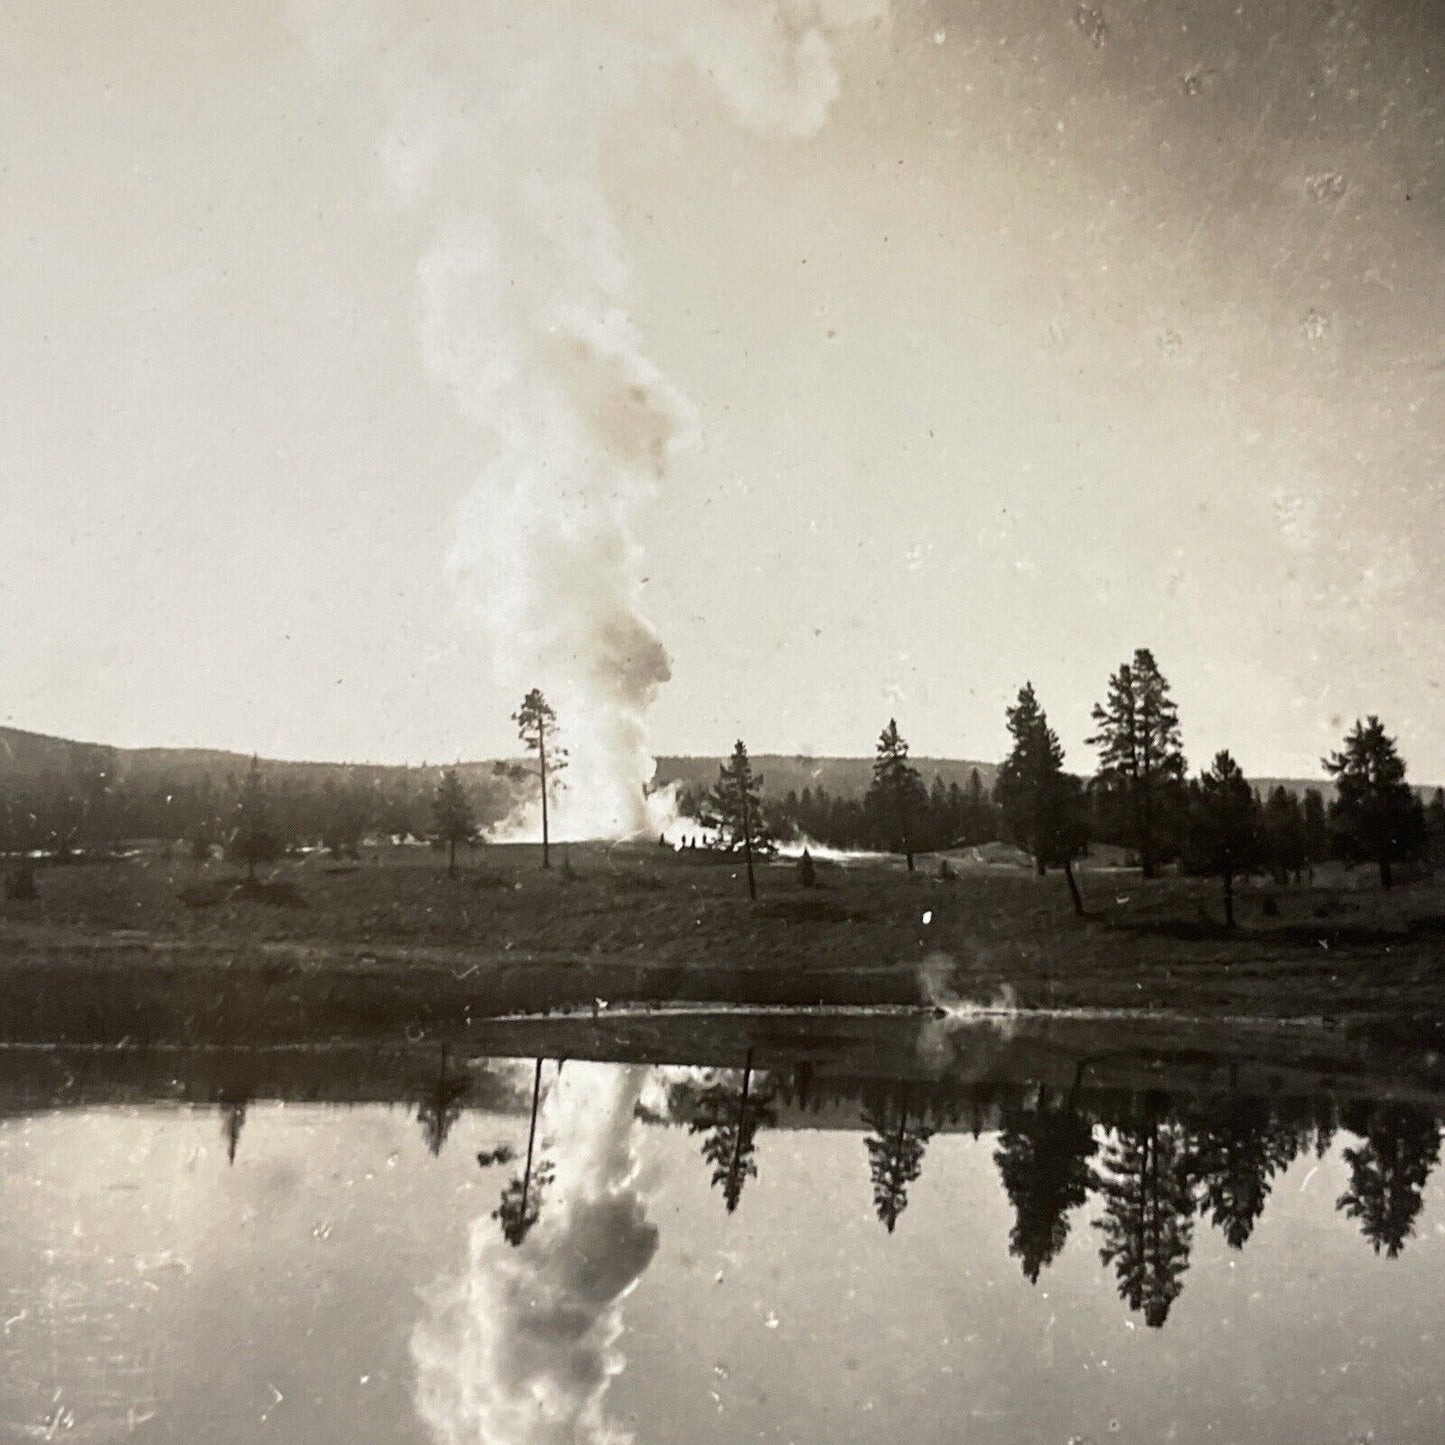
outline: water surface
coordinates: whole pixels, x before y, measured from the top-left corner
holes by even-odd
[[[527,1035],[532,1056],[479,1058],[426,1050],[379,1058],[51,1058],[5,1064],[12,1112],[0,1122],[6,1227],[0,1233],[0,1429],[14,1439],[356,1442],[743,1441],[1432,1441],[1445,1437],[1438,1324],[1445,1260],[1434,1065],[1350,1074],[1302,1049],[1290,1067],[1266,1063],[1282,1046],[1104,1048],[1083,1069],[1064,1042],[972,1029],[959,1039],[896,1022],[831,1026],[785,1043],[742,1024],[710,1034],[736,1064],[655,1056],[711,1050],[607,1034],[602,1024]]]

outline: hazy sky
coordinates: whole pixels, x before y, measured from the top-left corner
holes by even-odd
[[[428,760],[506,750],[533,623],[497,669],[485,621],[518,551],[536,565],[529,617],[582,608],[641,609],[672,661],[650,713],[656,750],[867,752],[891,712],[919,752],[998,756],[1009,697],[1031,677],[1076,764],[1107,674],[1138,645],[1152,646],[1179,699],[1192,766],[1227,744],[1253,773],[1309,773],[1354,715],[1380,711],[1420,779],[1445,780],[1445,481],[1445,7],[1426,3],[1066,3],[1062,0],[802,0],[779,7],[730,1],[398,7],[23,0],[5,5],[0,77],[0,469],[6,542],[0,576],[0,718],[20,727],[129,744],[198,742],[293,756]],[[605,476],[579,504],[547,468],[516,497],[599,523],[616,588],[574,591],[589,554],[570,533],[543,546],[485,476],[530,447],[532,367],[540,365],[596,429],[589,443],[657,462],[614,517]],[[459,305],[457,255],[482,255],[535,309],[502,318],[494,294]],[[518,371],[505,341],[543,310],[598,347],[575,364],[534,335]],[[586,389],[599,355],[636,414]],[[575,657],[581,632],[564,627],[536,645]],[[595,242],[603,279],[574,294]]]

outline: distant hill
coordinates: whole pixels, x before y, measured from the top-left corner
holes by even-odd
[[[103,772],[114,780],[155,778],[180,779],[239,775],[249,763],[249,754],[202,748],[122,748],[61,738],[0,726],[0,779],[36,778],[44,774],[94,776]],[[823,757],[754,753],[754,768],[764,776],[766,794],[776,798],[807,787],[841,797],[861,797],[871,781],[872,757]],[[448,766],[456,767],[467,782],[491,777],[494,764],[490,759],[415,765],[360,764],[320,761],[265,761],[269,770],[301,783],[321,783],[329,776],[349,775],[379,782],[402,776],[433,775]],[[722,756],[668,755],[657,758],[656,782],[673,783],[699,791],[714,785]],[[975,768],[985,789],[991,789],[999,764],[980,760],[916,757],[912,761],[930,787],[935,776],[966,789]],[[1323,779],[1269,778],[1251,779],[1262,794],[1281,784],[1297,795],[1314,786],[1329,799],[1334,787]]]
[[[835,797],[862,797],[871,783],[873,761],[872,757],[814,757],[802,755],[751,754],[754,771],[762,776],[766,795],[779,799],[791,791],[822,788]],[[662,784],[675,782],[698,793],[716,784],[721,757],[666,756],[657,758],[656,780]],[[946,787],[955,782],[965,791],[969,786],[971,773],[976,769],[985,790],[990,790],[999,765],[992,762],[915,757],[911,760],[930,788],[935,776],[941,777]]]
[[[751,754],[754,770],[763,776],[766,795],[777,798],[807,786],[816,791],[821,785],[832,796],[855,797],[865,794],[871,782],[873,761],[871,757],[812,757],[800,755]],[[975,768],[986,791],[991,791],[1000,764],[986,761],[915,757],[910,759],[930,788],[935,777],[941,777],[946,787],[955,782],[966,791]],[[657,759],[657,780],[662,783],[675,781],[696,791],[714,786],[722,757],[668,756]],[[1281,785],[1300,798],[1310,788],[1318,789],[1328,802],[1334,796],[1334,784],[1322,778],[1310,779],[1263,777],[1250,780],[1263,797]],[[1433,788],[1420,788],[1421,793],[1433,792]]]
[[[229,774],[239,777],[250,764],[250,753],[200,748],[120,748],[102,744],[74,741],[0,726],[0,779],[37,779],[45,775],[93,777],[104,772],[112,781],[138,781],[164,779],[181,782],[206,776],[219,780]],[[386,781],[400,776],[434,775],[451,766],[458,770],[466,782],[492,777],[493,760],[427,763],[419,765],[349,764],[341,762],[262,759],[268,773],[299,784],[320,784],[328,777],[346,776],[371,781]]]

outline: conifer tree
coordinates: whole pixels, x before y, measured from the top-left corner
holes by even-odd
[[[448,873],[452,878],[456,876],[456,848],[458,843],[469,842],[475,837],[476,829],[472,808],[456,769],[447,769],[436,786],[433,802],[434,831],[437,839],[448,848]]]
[[[745,744],[739,738],[729,760],[720,766],[718,782],[710,795],[701,821],[716,830],[716,846],[728,852],[741,852],[745,860],[749,897],[755,900],[757,895],[754,856],[770,856],[776,849],[776,843],[762,816],[761,807],[762,776],[754,776]]]
[[[1203,1111],[1191,1128],[1192,1171],[1200,1186],[1199,1208],[1222,1232],[1229,1247],[1238,1250],[1247,1242],[1264,1210],[1275,1177],[1286,1169],[1301,1149],[1301,1136],[1276,1120],[1267,1101],[1235,1094]]]
[[[1299,800],[1281,784],[1271,791],[1263,809],[1260,821],[1265,859],[1278,884],[1287,884],[1292,876],[1297,880],[1307,863],[1305,819]]]
[[[1432,867],[1439,868],[1445,865],[1445,788],[1437,787],[1426,810],[1427,851]]]
[[[1088,817],[1080,782],[1063,772],[1064,752],[1029,682],[1019,692],[1017,702],[1006,710],[1006,721],[1014,742],[995,782],[995,797],[1007,836],[1031,855],[1039,877],[1051,866],[1064,869],[1076,912],[1083,914],[1083,904],[1072,869],[1073,861],[1087,849]]]
[[[498,1206],[492,1217],[498,1220],[504,1238],[514,1249],[520,1246],[539,1219],[545,1191],[554,1178],[554,1169],[549,1159],[536,1159],[537,1133],[541,1095],[542,1059],[538,1057],[535,1061],[527,1150],[522,1174],[513,1178],[504,1188]]]
[[[1218,752],[1210,769],[1201,775],[1190,811],[1191,850],[1207,870],[1222,880],[1226,926],[1235,927],[1234,878],[1251,870],[1258,861],[1260,850],[1259,806],[1255,794],[1231,755],[1226,750]]]
[[[1410,1104],[1383,1102],[1371,1108],[1360,1104],[1345,1110],[1344,1126],[1362,1138],[1359,1147],[1344,1149],[1344,1158],[1350,1169],[1349,1189],[1337,1200],[1337,1208],[1361,1222],[1361,1229],[1377,1254],[1382,1251],[1391,1259],[1397,1256],[1412,1233],[1423,1204],[1424,1189],[1440,1155],[1440,1126],[1429,1111]]]
[[[1021,687],[1015,704],[1006,708],[1006,722],[1012,741],[1010,752],[1000,767],[994,786],[994,794],[1007,839],[1032,855],[1038,874],[1045,872],[1038,849],[1039,815],[1043,795],[1051,778],[1062,770],[1063,750],[1050,727],[1030,682]]]
[[[890,719],[878,740],[871,784],[866,802],[884,844],[893,851],[905,854],[908,872],[915,871],[915,828],[926,807],[927,797],[920,775],[910,762],[908,745],[899,732],[895,719]]]
[[[1406,765],[1377,715],[1370,715],[1363,724],[1359,720],[1344,740],[1344,747],[1324,760],[1324,768],[1336,781],[1337,794],[1330,811],[1330,824],[1346,857],[1377,864],[1382,888],[1392,888],[1394,864],[1416,857],[1425,845],[1424,808],[1406,780]]]
[[[689,1127],[690,1133],[703,1135],[702,1151],[703,1159],[713,1166],[711,1183],[722,1190],[726,1212],[736,1212],[746,1180],[757,1176],[756,1137],[760,1129],[774,1125],[777,1117],[769,1091],[755,1088],[751,1052],[749,1052],[739,1084],[720,1083],[710,1086],[699,1096]]]
[[[1304,862],[1313,882],[1313,868],[1329,859],[1331,851],[1327,812],[1323,796],[1319,789],[1312,787],[1305,790],[1302,806]]]
[[[1096,784],[1107,796],[1117,798],[1124,808],[1129,839],[1138,852],[1144,878],[1154,877],[1159,861],[1164,834],[1180,801],[1186,766],[1182,751],[1177,709],[1151,651],[1142,648],[1110,678],[1107,700],[1092,709],[1097,731],[1087,742],[1101,749]]]
[[[236,809],[236,822],[230,845],[232,856],[247,866],[247,882],[255,884],[257,866],[274,860],[281,854],[281,845],[272,824],[270,806],[258,759],[254,755],[238,793]]]
[[[539,689],[533,688],[527,693],[512,720],[517,725],[521,741],[537,758],[537,771],[530,775],[538,777],[541,803],[542,847],[542,868],[550,869],[549,801],[557,780],[557,775],[567,767],[567,752],[556,742],[557,720],[555,712]]]
[[[453,1126],[460,1117],[470,1087],[466,1076],[448,1073],[448,1050],[443,1044],[439,1072],[418,1105],[417,1115],[428,1150],[434,1157],[439,1155]]]

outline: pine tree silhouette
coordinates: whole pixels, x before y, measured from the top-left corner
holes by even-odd
[[[429,1087],[418,1107],[418,1117],[429,1152],[434,1156],[439,1156],[452,1127],[460,1117],[469,1085],[466,1076],[449,1076],[447,1067],[448,1051],[443,1045],[438,1076]]]
[[[737,1210],[746,1180],[757,1177],[756,1138],[759,1129],[776,1125],[776,1113],[769,1091],[754,1088],[752,1056],[750,1051],[740,1079],[736,1084],[717,1083],[704,1090],[697,1099],[689,1126],[689,1133],[703,1135],[702,1156],[713,1168],[711,1183],[722,1190],[726,1211],[731,1214]]]
[[[1338,1198],[1336,1207],[1361,1222],[1361,1229],[1376,1253],[1383,1251],[1388,1258],[1396,1258],[1412,1233],[1423,1204],[1424,1189],[1440,1155],[1440,1127],[1430,1114],[1414,1106],[1390,1102],[1373,1107],[1355,1106],[1343,1112],[1344,1127],[1362,1137],[1361,1147],[1344,1149],[1343,1156],[1350,1168],[1350,1187]]]
[[[539,1219],[545,1191],[554,1176],[553,1166],[545,1159],[534,1162],[540,1099],[543,1060],[539,1057],[535,1062],[527,1151],[523,1174],[514,1178],[504,1187],[499,1204],[492,1217],[499,1221],[502,1233],[507,1242],[515,1248],[520,1246]]]
[[[1089,1119],[1069,1109],[1045,1106],[1031,1112],[1021,1110],[1007,1114],[994,1156],[1004,1188],[1015,1210],[1015,1222],[1010,1234],[1009,1253],[1019,1260],[1026,1278],[1036,1283],[1040,1271],[1057,1257],[1069,1234],[1069,1211],[1083,1204],[1097,1180],[1090,1161],[1098,1149]]]
[[[870,1164],[876,1212],[890,1234],[894,1232],[898,1221],[908,1202],[908,1188],[920,1175],[926,1146],[933,1132],[919,1117],[910,1121],[911,1091],[906,1088],[897,1097],[881,1095],[873,1099],[863,1112],[863,1121],[872,1131],[865,1141]]]
[[[1234,1094],[1203,1112],[1192,1132],[1193,1173],[1200,1186],[1199,1212],[1220,1229],[1230,1247],[1239,1250],[1248,1241],[1265,1207],[1275,1176],[1284,1171],[1299,1153],[1304,1141],[1298,1133],[1277,1121],[1268,1101]]]
[[[1115,1268],[1120,1296],[1132,1310],[1142,1310],[1148,1327],[1161,1328],[1181,1291],[1191,1249],[1195,1200],[1191,1187],[1182,1125],[1167,1121],[1155,1110],[1144,1121],[1115,1130],[1103,1156],[1104,1174],[1100,1189],[1106,1213],[1094,1222],[1104,1238],[1100,1261]]]

